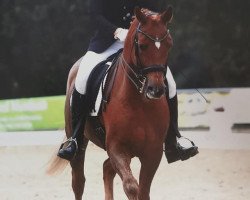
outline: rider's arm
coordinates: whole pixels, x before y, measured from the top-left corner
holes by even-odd
[[[166,4],[165,1],[153,0],[155,1],[145,1],[144,4],[146,5],[142,6],[148,9],[155,12],[159,12],[163,11],[163,7],[164,9],[166,5],[164,4]]]
[[[117,26],[113,24],[104,17],[102,12],[103,2],[104,4],[103,0],[90,0],[89,3],[89,13],[92,21],[93,20],[94,27],[101,29],[104,33],[108,34],[112,34],[113,35],[118,27]],[[111,10],[110,12],[112,12]]]

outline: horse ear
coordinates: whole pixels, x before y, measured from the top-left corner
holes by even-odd
[[[168,6],[167,10],[165,11],[161,14],[161,18],[164,23],[168,23],[172,21],[173,15],[173,7],[172,6]]]
[[[137,5],[134,10],[134,13],[139,22],[143,24],[144,23],[146,23],[146,16]]]

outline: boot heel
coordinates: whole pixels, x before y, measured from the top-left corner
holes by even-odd
[[[167,161],[169,164],[177,161],[180,160],[179,154],[177,150],[178,149],[166,150],[165,148],[165,154]]]

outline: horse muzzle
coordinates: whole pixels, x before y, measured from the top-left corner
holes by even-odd
[[[141,91],[144,91],[146,98],[151,99],[160,99],[164,94],[165,96],[166,86],[164,82],[166,71],[166,66],[164,65],[152,65],[150,66],[149,66],[140,70],[140,73],[142,77],[146,77],[146,76],[148,77],[144,79],[142,89]],[[157,79],[157,83],[156,81]]]
[[[147,98],[151,100],[154,99],[159,99],[163,96],[165,95],[166,87],[167,86],[148,86],[145,92],[146,99]]]

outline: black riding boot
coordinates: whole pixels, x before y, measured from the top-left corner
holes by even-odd
[[[71,161],[73,159],[78,149],[78,146],[81,141],[82,144],[83,140],[83,135],[86,119],[87,114],[86,96],[79,93],[78,93],[76,89],[74,89],[72,95],[71,109],[72,119],[72,126],[73,132],[72,137],[68,139],[65,143],[62,144],[59,150],[57,155],[61,158]]]
[[[177,93],[173,98],[168,100],[169,107],[170,113],[170,124],[167,136],[165,142],[165,155],[169,164],[170,163],[180,160],[182,160],[182,161],[194,156],[198,153],[198,147],[194,145],[195,144],[191,141],[192,146],[188,148],[182,147],[177,141],[177,137],[180,138],[182,137],[178,129],[178,106]]]

